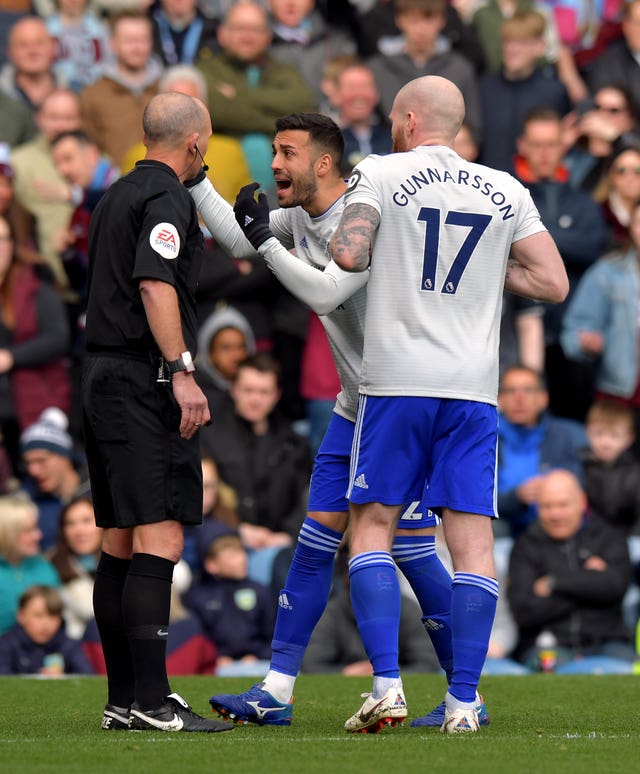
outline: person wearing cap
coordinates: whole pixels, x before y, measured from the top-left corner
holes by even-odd
[[[60,410],[51,406],[43,412],[38,420],[27,428],[20,437],[20,449],[23,463],[27,476],[23,483],[23,488],[31,497],[38,509],[38,524],[42,534],[41,549],[46,550],[55,545],[63,507],[75,497],[91,492],[87,475],[81,460],[75,451],[73,441],[67,430],[68,422],[66,415]]]

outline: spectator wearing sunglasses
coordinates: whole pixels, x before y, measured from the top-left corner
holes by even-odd
[[[626,244],[629,234],[628,230],[631,214],[636,202],[640,201],[640,145],[628,146],[624,145],[612,155],[609,168],[594,192],[594,197],[601,205],[603,214],[609,230],[609,245],[611,249],[617,249]]]
[[[565,146],[569,149],[564,162],[569,171],[570,181],[573,185],[593,194],[608,171],[611,161],[612,155],[623,147],[635,143],[640,144],[637,116],[628,90],[612,83],[599,88],[590,99],[578,105],[573,113],[566,117],[564,124],[564,134]]]

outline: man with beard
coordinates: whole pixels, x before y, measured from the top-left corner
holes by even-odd
[[[330,253],[342,269],[369,274],[364,344],[348,495],[350,503],[350,585],[354,611],[374,673],[373,693],[347,723],[355,724],[377,713],[381,675],[388,679],[389,691],[402,690],[396,653],[381,651],[379,642],[399,621],[400,597],[390,551],[403,503],[421,498],[424,506],[442,514],[445,537],[455,567],[451,590],[451,623],[454,669],[447,696],[443,733],[465,733],[478,731],[477,688],[487,651],[498,596],[491,523],[496,514],[496,480],[498,349],[503,288],[521,295],[557,303],[568,294],[568,281],[561,257],[524,186],[508,174],[465,161],[452,148],[465,115],[463,94],[452,81],[436,75],[413,79],[398,92],[391,111],[393,155],[369,156],[357,165],[351,177],[341,221],[331,240]]]
[[[344,145],[340,129],[329,117],[315,113],[298,113],[276,119],[272,166],[280,208],[270,213],[264,194],[255,202],[256,183],[242,188],[235,204],[235,220],[230,209],[202,173],[187,184],[206,224],[219,244],[236,257],[248,257],[260,253],[285,287],[320,315],[331,345],[342,386],[331,421],[317,455],[311,480],[307,515],[300,532],[285,586],[280,593],[270,669],[263,682],[238,695],[215,695],[210,701],[215,711],[232,720],[267,725],[289,725],[292,718],[293,688],[309,638],[325,607],[331,586],[335,554],[348,522],[347,489],[362,352],[367,277],[342,271],[329,259],[328,244],[341,216],[347,183],[339,174]],[[394,555],[420,601],[425,628],[431,639],[442,667],[449,677],[453,667],[449,626],[450,577],[435,553],[435,516],[420,506],[420,497],[406,503],[394,545]],[[378,713],[366,727],[375,732],[386,725],[401,722],[407,717],[403,694],[385,691]],[[429,725],[440,725],[444,716],[444,705],[431,712]],[[397,650],[398,626],[386,637]],[[480,712],[488,723],[483,706]],[[296,256],[287,251],[295,247]]]

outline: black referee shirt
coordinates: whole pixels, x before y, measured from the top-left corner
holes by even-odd
[[[86,329],[86,342],[88,351],[115,350],[142,352],[156,352],[157,348],[150,330],[139,290],[139,282],[145,278],[160,280],[173,285],[177,293],[186,347],[196,356],[197,325],[194,299],[203,255],[203,241],[195,206],[187,190],[170,167],[158,161],[146,160],[137,163],[134,170],[110,186],[100,201],[91,218],[89,237],[89,287]]]

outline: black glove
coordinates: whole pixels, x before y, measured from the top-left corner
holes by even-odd
[[[269,227],[269,208],[265,193],[259,193],[257,203],[254,197],[255,191],[260,187],[259,183],[255,182],[241,187],[234,205],[235,217],[243,232],[252,245],[256,250],[273,235]]]
[[[204,180],[206,176],[206,171],[204,166],[202,166],[194,177],[189,179],[184,180],[183,183],[187,188],[191,188],[198,184]]]

